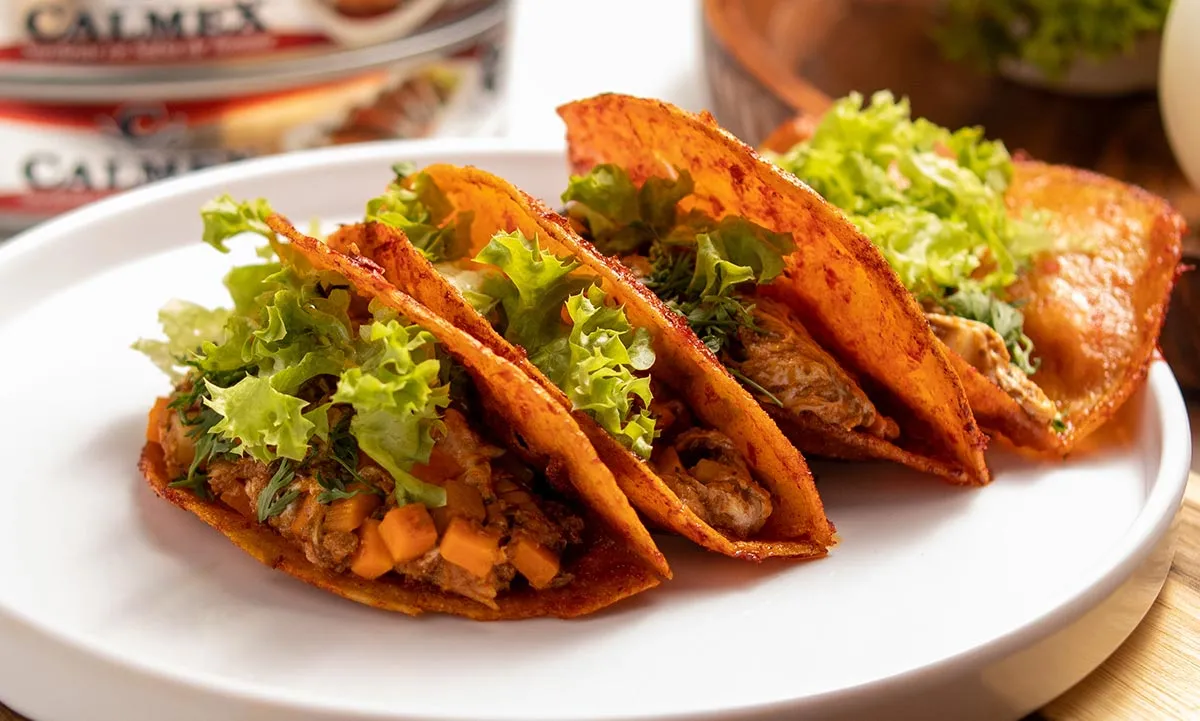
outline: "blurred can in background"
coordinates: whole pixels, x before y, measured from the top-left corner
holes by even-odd
[[[382,139],[495,134],[500,131],[500,69],[508,5],[502,0],[40,0],[16,0],[0,13],[0,233],[18,230],[92,200],[156,180],[239,159],[306,148]]]

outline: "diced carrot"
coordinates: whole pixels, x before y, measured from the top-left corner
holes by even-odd
[[[446,507],[450,510],[450,516],[460,516],[465,518],[483,522],[486,516],[484,501],[479,491],[470,485],[458,479],[448,479],[444,486],[447,497]]]
[[[410,472],[419,479],[426,482],[440,485],[448,479],[455,478],[461,474],[463,469],[458,465],[450,455],[443,450],[442,446],[438,443],[432,450],[428,464],[417,464],[412,467]]]
[[[305,531],[319,510],[320,506],[315,494],[309,494],[297,510],[295,517],[289,527],[289,531],[295,535],[303,535]]]
[[[325,514],[324,527],[326,531],[353,532],[371,515],[381,502],[380,498],[376,493],[363,492],[346,499],[337,500],[331,503]]]
[[[242,486],[238,485],[231,488],[221,493],[220,498],[223,502],[246,517],[255,517],[255,512],[251,505],[249,498]]]
[[[390,554],[380,532],[380,521],[373,519],[367,519],[358,530],[360,542],[351,559],[350,570],[357,575],[370,580],[375,579],[392,569],[394,565]]]
[[[560,566],[559,558],[551,551],[535,541],[524,536],[519,536],[508,544],[509,557],[514,567],[529,581],[530,585],[536,589],[546,588],[558,574]]]
[[[499,559],[498,538],[482,530],[475,524],[465,518],[457,517],[450,521],[439,548],[440,553],[445,560],[461,567],[480,578],[486,577]]]
[[[149,442],[160,442],[161,429],[165,420],[165,415],[169,410],[168,406],[169,400],[164,397],[158,397],[149,413],[146,431],[146,440]]]
[[[380,525],[379,530],[395,564],[406,562],[417,558],[437,546],[437,530],[429,513],[423,504],[412,503],[391,510],[385,515]]]

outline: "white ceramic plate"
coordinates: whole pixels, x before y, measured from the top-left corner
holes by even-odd
[[[490,144],[440,143],[340,148],[237,164],[149,187],[67,215],[0,248],[0,699],[39,721],[173,719],[613,719],[686,717],[927,718],[1015,718],[1069,687],[1112,651],[1145,613],[1169,566],[1168,533],[1185,485],[1190,449],[1185,409],[1168,368],[1156,364],[1147,386],[1089,448],[1063,464],[1038,464],[993,452],[994,484],[968,491],[886,465],[816,465],[822,494],[844,540],[829,558],[815,562],[746,565],[663,540],[677,579],[588,620],[482,624],[444,617],[412,619],[356,606],[261,566],[193,517],[153,497],[135,470],[147,408],[168,382],[128,344],[156,330],[155,310],[171,296],[220,303],[222,270],[250,253],[222,256],[199,243],[198,206],[219,192],[266,197],[293,220],[353,218],[388,179],[391,161],[477,163],[550,200],[565,186],[562,149],[518,149]]]

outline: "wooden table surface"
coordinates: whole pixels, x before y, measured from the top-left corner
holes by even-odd
[[[1200,718],[1200,472],[1200,456],[1193,460],[1175,559],[1169,576],[1158,598],[1142,623],[1111,658],[1082,682],[1024,721],[1162,720]],[[1190,407],[1193,446],[1200,442],[1200,403]],[[25,721],[22,717],[0,706],[0,721]]]

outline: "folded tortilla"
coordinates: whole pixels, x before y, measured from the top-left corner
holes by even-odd
[[[283,218],[271,215],[266,223],[292,242],[287,246],[319,271],[336,271],[357,296],[393,310],[404,320],[431,333],[441,349],[465,370],[482,400],[480,406],[501,418],[508,431],[500,443],[532,468],[545,468],[550,489],[512,490],[527,501],[541,504],[544,490],[584,521],[578,540],[570,542],[553,581],[538,589],[533,582],[515,581],[492,599],[471,598],[431,582],[385,571],[373,580],[312,561],[296,539],[246,513],[246,504],[204,498],[171,484],[188,459],[169,460],[164,430],[171,421],[152,417],[139,467],[156,494],[199,517],[256,559],[306,582],[359,603],[413,615],[428,611],[454,614],[478,620],[513,619],[540,616],[574,617],[590,613],[655,586],[671,574],[665,560],[605,465],[597,457],[590,443],[560,404],[519,369],[388,283],[373,262],[336,253],[319,241],[300,234]],[[500,548],[497,564],[513,558],[513,544],[523,527],[515,525],[509,545]],[[436,563],[437,549],[419,559]],[[483,440],[495,444],[498,432],[494,430]],[[291,505],[305,506],[307,497],[302,495]],[[249,497],[249,510],[255,507],[255,498]]]
[[[647,463],[617,441],[585,411],[573,408],[565,393],[528,359],[534,349],[519,348],[506,340],[400,231],[378,222],[346,226],[327,240],[332,247],[360,252],[383,267],[387,279],[455,325],[466,330],[498,354],[521,367],[574,416],[634,506],[656,526],[681,535],[710,550],[730,556],[755,561],[771,557],[805,558],[823,556],[834,542],[834,534],[805,461],[753,398],[725,371],[679,316],[667,309],[619,264],[598,254],[575,234],[566,220],[504,180],[476,168],[434,164],[418,173],[431,179],[453,207],[453,212],[471,214],[469,247],[462,256],[470,260],[498,233],[518,232],[550,254],[579,261],[578,275],[595,280],[613,303],[621,305],[632,327],[647,330],[656,358],[649,377],[677,396],[703,427],[730,440],[756,482],[770,494],[772,508],[762,528],[745,536],[709,522],[695,503],[686,502],[657,471],[657,454]]]
[[[1025,159],[1014,160],[1014,175],[1005,198],[1012,215],[1019,218],[1032,210],[1045,211],[1054,240],[1009,289],[1010,299],[1020,306],[1025,318],[1025,332],[1033,342],[1041,365],[1029,379],[1054,402],[1064,427],[1058,432],[1030,414],[1014,396],[950,348],[945,350],[962,381],[975,416],[983,430],[1020,448],[1046,455],[1065,455],[1114,415],[1147,376],[1180,267],[1185,220],[1162,197],[1097,173]],[[811,136],[817,120],[803,115],[780,126],[765,140],[763,148],[782,153]]]
[[[694,192],[679,203],[681,210],[697,210],[716,220],[738,215],[771,231],[793,235],[798,249],[785,257],[786,270],[772,282],[758,287],[751,297],[784,304],[791,312],[795,331],[809,333],[826,353],[824,372],[857,383],[883,415],[895,420],[899,433],[893,438],[821,422],[807,413],[771,408],[790,438],[803,452],[840,458],[890,460],[964,484],[984,485],[991,479],[983,454],[987,443],[969,407],[963,385],[921,311],[877,249],[838,211],[789,174],[781,171],[723,129],[708,114],[694,115],[662,102],[612,93],[566,104],[557,110],[565,122],[572,170],[583,174],[601,163],[620,166],[637,185],[686,170],[695,184]]]

